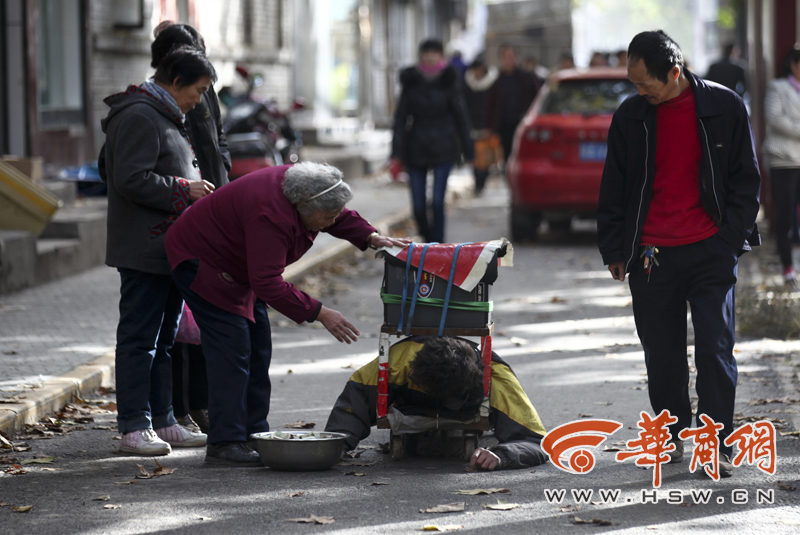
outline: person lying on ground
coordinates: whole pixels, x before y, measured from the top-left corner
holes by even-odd
[[[388,404],[425,408],[440,411],[477,412],[484,398],[483,382],[484,368],[478,345],[460,338],[424,336],[411,336],[391,346],[389,352],[389,373]],[[546,462],[547,457],[539,444],[546,431],[534,407],[509,365],[493,352],[491,365],[490,424],[499,443],[487,449],[480,447],[471,455],[470,466],[482,470],[490,470],[532,467]],[[378,359],[376,359],[354,372],[334,405],[326,425],[326,431],[345,433],[349,435],[345,443],[348,450],[354,449],[359,442],[370,435],[370,427],[377,424]]]

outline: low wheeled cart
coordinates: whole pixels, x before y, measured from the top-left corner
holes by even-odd
[[[496,279],[498,265],[509,266],[513,259],[513,249],[505,239],[490,242],[458,244],[414,244],[404,249],[384,250],[385,270],[381,293],[384,304],[384,323],[380,331],[379,344],[377,396],[377,428],[392,429],[389,412],[404,408],[388,406],[390,364],[389,359],[390,336],[427,336],[480,337],[480,354],[484,365],[483,400],[476,414],[444,415],[433,409],[415,408],[413,414],[426,420],[426,425],[430,428],[460,436],[459,455],[468,460],[477,447],[480,433],[490,429],[489,417],[491,387],[492,323],[492,301],[488,298],[491,285]],[[413,447],[417,437],[413,431],[393,429],[390,435],[390,447],[392,458],[398,460]]]

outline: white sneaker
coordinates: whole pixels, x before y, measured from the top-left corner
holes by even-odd
[[[121,452],[138,454],[143,455],[166,455],[172,452],[170,445],[158,437],[151,427],[123,434],[122,441],[119,451]]]
[[[196,432],[177,424],[168,427],[157,429],[155,432],[158,437],[173,447],[201,447],[206,445],[207,435],[201,432]]]

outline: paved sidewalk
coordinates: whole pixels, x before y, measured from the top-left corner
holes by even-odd
[[[101,266],[80,274],[13,294],[0,296],[0,399],[6,398],[6,403],[0,403],[0,430],[18,429],[26,422],[35,421],[50,410],[57,409],[70,400],[74,394],[91,391],[101,384],[113,384],[113,353],[118,315],[119,278],[115,269]],[[365,178],[347,181],[353,186],[354,198],[348,205],[383,231],[409,217],[410,205],[407,185],[389,184],[382,180]],[[357,251],[351,245],[322,233],[305,257],[288,269],[285,274],[287,279],[295,280],[310,270],[341,255]],[[464,170],[455,170],[449,188],[458,194],[470,187],[471,179]],[[19,404],[7,403],[12,396]]]

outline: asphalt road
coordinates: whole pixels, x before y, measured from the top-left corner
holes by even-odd
[[[113,427],[114,413],[97,413],[85,429],[46,439],[24,439],[32,450],[18,453],[0,450],[0,455],[26,459],[56,455],[53,464],[25,464],[26,475],[0,474],[0,527],[8,534],[273,533],[412,533],[426,525],[463,526],[460,530],[484,533],[575,533],[612,531],[616,533],[797,533],[800,527],[800,492],[782,489],[800,485],[800,445],[796,436],[777,436],[777,472],[772,476],[748,464],[736,469],[732,478],[717,482],[689,471],[689,453],[683,463],[664,467],[656,504],[653,500],[652,471],[614,461],[614,453],[601,451],[604,446],[636,438],[639,412],[649,409],[642,353],[634,329],[627,286],[611,280],[599,257],[591,224],[584,224],[568,235],[544,235],[537,244],[515,246],[514,267],[502,269],[492,290],[496,329],[493,348],[510,363],[549,429],[570,421],[592,418],[617,420],[625,425],[596,451],[596,468],[586,475],[570,475],[549,464],[531,469],[468,474],[462,461],[444,458],[414,458],[396,461],[372,448],[358,458],[370,466],[340,466],[318,473],[288,473],[262,469],[234,469],[203,466],[203,449],[182,450],[157,460],[175,473],[150,479],[136,479],[140,463],[153,472],[155,460],[112,453],[119,444]],[[353,370],[376,356],[383,307],[379,295],[383,264],[364,253],[358,260],[305,280],[304,287],[350,318],[364,335],[355,345],[340,344],[317,326],[295,326],[280,316],[273,317],[272,428],[302,419],[323,428],[329,410]],[[797,372],[791,356],[800,351],[800,342],[741,340],[736,349],[741,372],[736,409],[743,416],[777,419],[778,431],[788,432],[798,428],[798,397]],[[481,199],[467,200],[448,213],[448,240],[478,242],[507,235],[506,192],[496,182]],[[422,514],[419,509],[465,501],[464,513]],[[509,493],[473,496],[454,495],[456,489],[507,488]],[[334,517],[332,524],[314,525],[284,522],[313,515]],[[388,440],[388,431],[376,431],[361,444],[374,447]],[[519,506],[509,510],[485,510],[482,505],[499,499]],[[690,492],[711,489],[709,503],[696,503]],[[547,501],[546,490],[566,490],[562,503]],[[588,489],[594,493],[581,504],[571,493]],[[28,513],[15,512],[11,506],[33,505]],[[597,524],[576,525],[577,518]],[[366,475],[345,475],[353,470]]]

